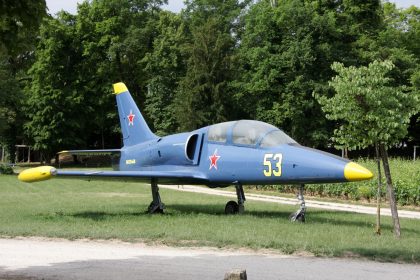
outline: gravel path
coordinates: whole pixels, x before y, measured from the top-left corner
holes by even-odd
[[[209,248],[175,248],[126,243],[115,241],[70,241],[57,239],[27,238],[19,239],[0,239],[0,279],[17,280],[40,279],[128,279],[223,279],[225,273],[236,268],[246,269],[249,279],[344,279],[378,279],[382,280],[393,279],[420,279],[420,266],[407,264],[379,263],[363,260],[305,257],[258,253],[242,250],[229,251]]]

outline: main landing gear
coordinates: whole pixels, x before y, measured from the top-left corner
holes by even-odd
[[[152,179],[151,182],[151,188],[153,200],[150,204],[148,208],[148,213],[152,214],[157,213],[163,213],[165,206],[161,201],[159,190],[156,179]]]
[[[305,215],[306,209],[305,202],[303,194],[304,190],[304,184],[301,184],[299,187],[299,192],[297,197],[300,202],[300,209],[290,215],[290,217],[289,217],[291,221],[305,222]]]
[[[245,200],[246,200],[243,189],[242,184],[238,183],[237,183],[235,185],[237,197],[238,202],[232,201],[230,201],[226,204],[225,209],[225,214],[240,214],[244,213],[245,210],[244,205]]]

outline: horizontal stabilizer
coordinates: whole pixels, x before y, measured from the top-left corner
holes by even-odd
[[[57,154],[61,155],[65,154],[78,155],[90,156],[103,155],[111,155],[120,153],[122,151],[119,149],[103,149],[101,150],[69,150],[58,152]]]

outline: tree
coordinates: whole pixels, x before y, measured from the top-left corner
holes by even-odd
[[[406,9],[397,9],[395,4],[391,3],[384,3],[384,16],[385,26],[384,30],[380,33],[378,45],[378,49],[381,50],[382,54],[386,53],[387,57],[382,56],[378,59],[392,59],[394,63],[399,68],[394,75],[394,81],[409,86],[414,90],[420,91],[420,46],[418,42],[420,42],[420,8],[413,6]],[[420,115],[412,116],[408,132],[407,138],[414,145],[420,145]]]
[[[63,148],[77,148],[81,147],[104,148],[120,144],[119,126],[111,86],[112,82],[125,81],[135,97],[145,97],[148,77],[145,67],[144,57],[151,51],[156,33],[156,25],[162,0],[95,0],[78,5],[78,14],[74,16],[64,12],[59,13],[57,18],[45,20],[41,28],[40,40],[36,52],[36,61],[30,71],[32,81],[27,90],[26,112],[29,119],[25,126],[28,137],[33,140],[34,147],[44,152],[47,162],[53,154]],[[141,98],[143,104],[145,98]]]
[[[126,83],[136,101],[143,107],[146,97],[149,74],[146,70],[145,56],[152,51],[154,39],[157,35],[156,27],[159,20],[160,6],[165,0],[95,0],[90,2],[84,2],[79,6],[76,24],[77,35],[80,39],[79,44],[82,50],[83,61],[78,68],[80,78],[81,90],[88,99],[86,108],[92,112],[88,127],[92,134],[89,145],[104,147],[111,144],[115,145],[115,136],[119,134],[118,119],[115,108],[115,101],[110,94],[111,90],[110,83],[122,81]]]
[[[395,236],[400,237],[400,227],[390,169],[388,163],[387,147],[397,144],[407,133],[407,128],[411,116],[419,111],[419,104],[420,98],[417,92],[411,91],[405,86],[397,87],[389,85],[392,81],[388,74],[395,67],[391,61],[374,61],[367,66],[355,67],[354,66],[346,67],[341,63],[334,63],[331,68],[338,73],[329,83],[336,93],[330,98],[323,96],[315,95],[327,117],[331,120],[340,121],[340,125],[334,132],[334,138],[335,142],[350,149],[363,148],[370,146],[378,146],[385,174],[390,204],[394,225]]]
[[[235,71],[233,62],[236,42],[234,35],[235,31],[235,22],[247,1],[240,3],[236,0],[192,0],[186,2],[186,9],[183,15],[187,25],[188,41],[182,46],[186,57],[188,57],[186,74],[180,81],[175,100],[174,108],[181,130],[191,130],[211,123],[224,121],[233,116],[232,98],[233,94],[230,84],[233,79]]]
[[[75,16],[62,12],[58,19],[50,18],[45,20],[41,27],[40,38],[36,53],[36,60],[29,72],[32,79],[30,86],[26,90],[26,103],[25,110],[29,119],[25,125],[25,130],[29,138],[33,139],[34,149],[41,152],[48,163],[54,153],[65,147],[73,148],[83,143],[86,128],[85,99],[83,94],[78,91],[79,87],[78,78],[80,74],[75,70],[82,59],[76,40],[76,31],[74,27]]]
[[[33,62],[33,51],[35,47],[39,26],[43,18],[46,14],[46,5],[44,0],[40,0],[36,1],[30,0],[15,1],[11,0],[1,0],[0,3],[0,102],[0,143],[5,144],[10,155],[10,159],[14,162],[15,144],[19,141],[23,141],[22,137],[23,131],[22,127],[25,120],[25,117],[22,109],[24,100],[23,89],[27,83],[27,71]]]
[[[0,3],[0,54],[5,53],[10,55],[14,55],[28,49],[28,45],[32,45],[31,41],[36,36],[38,29],[43,17],[46,15],[46,5],[45,0],[21,0],[17,1],[13,0],[1,0]]]
[[[341,61],[353,65],[361,64],[356,42],[363,36],[374,36],[381,24],[381,8],[379,0],[363,1],[314,1],[284,0],[275,5],[270,1],[260,1],[252,6],[244,17],[245,29],[241,37],[238,56],[241,62],[241,74],[237,82],[236,97],[248,116],[268,122],[283,128],[302,144],[313,146],[325,146],[332,132],[333,125],[326,120],[319,105],[312,96],[313,90],[322,95],[329,95],[328,80],[334,75],[329,66],[335,61]]]
[[[185,29],[186,27],[181,16],[167,11],[161,11],[159,15],[159,21],[157,27],[157,35],[153,43],[153,50],[145,55],[146,70],[150,78],[148,81],[148,91],[145,103],[145,111],[152,122],[153,127],[158,135],[166,135],[177,131],[178,126],[174,109],[174,100],[177,91],[179,80],[186,75],[186,62],[188,59],[185,52],[182,51],[182,47],[187,39],[187,35]]]

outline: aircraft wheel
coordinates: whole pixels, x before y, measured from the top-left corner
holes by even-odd
[[[237,214],[239,210],[239,207],[237,202],[234,201],[230,201],[226,204],[225,209],[225,214]]]
[[[154,204],[154,202],[151,202],[148,208],[148,213],[153,214],[163,214],[164,212],[162,208],[158,205]]]
[[[304,223],[305,221],[305,214],[300,214],[296,217],[296,221],[299,222]]]
[[[292,213],[289,218],[293,222],[300,222],[304,223],[305,221],[305,214],[300,212],[298,213]]]

